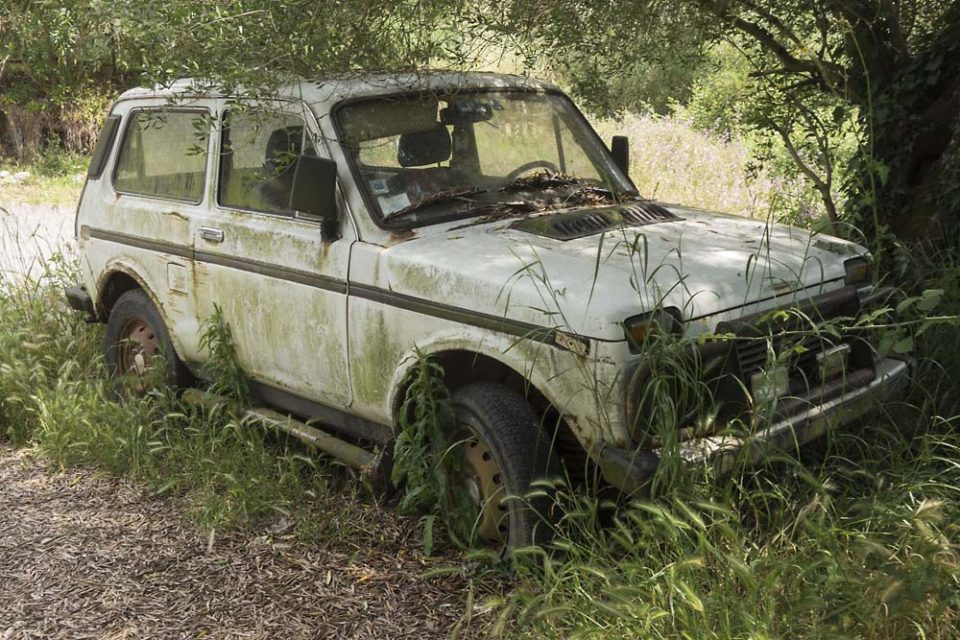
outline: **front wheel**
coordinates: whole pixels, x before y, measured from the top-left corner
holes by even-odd
[[[104,355],[111,378],[117,382],[122,394],[141,395],[152,389],[186,387],[190,382],[190,374],[176,352],[161,316],[144,291],[140,289],[133,289],[122,294],[110,311],[104,341]]]
[[[550,442],[529,405],[521,395],[501,385],[492,383],[475,383],[457,391],[451,396],[456,418],[452,441],[463,451],[464,477],[453,479],[454,483],[462,483],[473,508],[470,513],[458,516],[471,519],[462,528],[472,531],[472,539],[486,545],[513,548],[542,543],[551,538],[552,528],[549,517],[550,499],[546,494],[530,495],[534,482],[547,477],[552,466]]]

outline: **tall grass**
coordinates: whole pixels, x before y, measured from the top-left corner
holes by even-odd
[[[620,121],[604,120],[593,123],[605,141],[618,134],[627,135],[631,142],[631,177],[643,195],[663,201],[765,219],[770,216],[792,220],[816,217],[821,206],[801,177],[785,177],[755,164],[749,143],[744,138],[730,138],[696,129],[691,120],[680,115],[627,115]]]
[[[351,481],[344,469],[304,448],[300,443],[240,421],[225,411],[200,409],[183,405],[174,394],[157,392],[120,401],[115,387],[108,380],[101,360],[102,326],[87,324],[62,301],[63,286],[77,281],[72,262],[53,260],[36,280],[5,280],[0,272],[0,439],[37,451],[57,466],[91,465],[140,482],[150,493],[176,495],[204,529],[278,527],[332,543],[340,540],[377,538],[378,507],[371,505],[362,486]],[[327,517],[332,508],[340,516],[335,520]]]
[[[603,504],[595,498],[561,493],[565,516],[560,536],[547,550],[532,554],[521,567],[521,587],[509,595],[484,604],[499,613],[493,628],[501,637],[769,638],[956,638],[960,632],[960,560],[957,543],[960,538],[960,472],[958,420],[930,419],[923,424],[922,434],[911,440],[881,417],[828,438],[802,461],[786,458],[708,482],[689,482],[659,500],[636,500],[619,510],[612,523],[601,527],[596,516]]]
[[[935,406],[892,405],[856,425],[830,435],[799,460],[787,457],[722,478],[689,477],[654,499],[636,499],[613,508],[606,498],[560,487],[555,496],[561,511],[557,538],[545,548],[517,553],[514,588],[509,593],[468,605],[490,633],[504,637],[772,638],[776,637],[953,638],[960,634],[960,419],[938,416]],[[185,408],[173,396],[161,394],[118,402],[99,361],[101,328],[85,324],[60,303],[60,288],[72,274],[62,266],[49,269],[37,284],[0,283],[0,437],[42,453],[56,465],[89,464],[137,480],[154,493],[177,495],[205,528],[218,531],[226,527],[290,527],[313,539],[385,545],[377,513],[337,471],[296,444],[268,436],[226,415]],[[481,589],[492,569],[484,564],[472,567]]]

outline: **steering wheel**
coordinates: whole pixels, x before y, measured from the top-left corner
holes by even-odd
[[[544,168],[554,173],[559,173],[559,168],[553,163],[546,160],[533,160],[522,165],[513,170],[506,176],[505,181],[508,183],[512,182],[518,178],[523,174],[535,168]]]

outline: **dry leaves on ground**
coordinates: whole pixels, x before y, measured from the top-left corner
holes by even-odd
[[[458,577],[424,580],[425,565],[417,553],[383,553],[374,548],[347,555],[340,544],[314,548],[250,532],[224,538],[206,535],[184,517],[174,500],[148,497],[137,485],[84,470],[50,471],[43,460],[0,443],[0,637],[4,640],[42,638],[420,638],[445,637],[462,616],[466,582]]]

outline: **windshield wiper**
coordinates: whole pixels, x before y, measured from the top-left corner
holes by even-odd
[[[461,187],[455,187],[432,193],[420,200],[407,206],[392,212],[383,216],[384,221],[402,217],[408,214],[433,205],[460,200],[471,202],[466,196],[480,194],[486,190],[473,186],[463,186]]]

